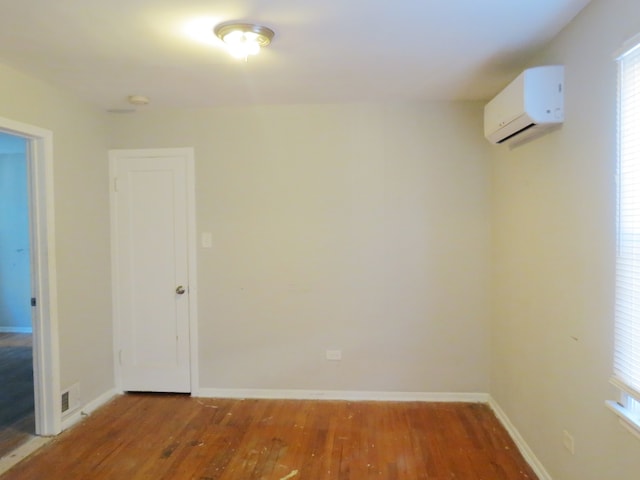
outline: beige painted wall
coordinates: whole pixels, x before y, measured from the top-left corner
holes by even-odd
[[[80,383],[82,401],[90,401],[113,388],[113,377],[109,232],[108,171],[106,162],[105,125],[106,115],[81,103],[72,95],[4,66],[0,65],[0,116],[53,131],[56,247],[59,327],[61,358],[61,387],[65,388],[76,382]]]
[[[0,65],[0,115],[54,131],[57,247],[63,387],[80,380],[85,400],[91,400],[112,387],[107,169],[106,148],[196,147],[198,230],[213,232],[214,248],[198,250],[201,386],[205,388],[281,388],[448,392],[491,391],[556,480],[630,479],[640,471],[640,443],[623,430],[602,403],[615,394],[607,382],[611,366],[614,230],[615,65],[611,56],[624,39],[640,31],[640,4],[632,0],[595,0],[532,64],[559,63],[566,65],[567,120],[562,129],[514,150],[489,147],[481,137],[481,104],[348,105],[294,106],[146,112],[109,118],[107,141],[105,117],[63,92]],[[571,457],[562,447],[563,428],[575,435],[576,455]],[[324,361],[326,348],[343,349],[342,363]],[[490,260],[493,266],[493,297],[489,291]],[[489,326],[488,298],[494,299]],[[488,160],[493,157],[491,189]],[[490,244],[489,218],[494,219]]]
[[[640,441],[622,429],[613,415],[604,407],[604,401],[615,397],[607,381],[612,367],[615,181],[616,65],[612,56],[625,39],[640,31],[640,3],[635,0],[594,0],[532,64],[564,64],[566,68],[566,122],[562,129],[512,151],[497,147],[493,167],[493,243],[495,291],[492,331],[492,392],[555,480],[628,480],[640,476]],[[562,431],[566,428],[575,438],[576,456],[572,456],[562,447]]]
[[[232,388],[439,392],[486,392],[488,388],[489,175],[487,146],[482,137],[482,104],[429,103],[408,105],[308,105],[198,110],[151,111],[112,117],[110,148],[195,147],[198,232],[212,232],[214,248],[198,250],[201,388]],[[327,362],[324,357],[326,349],[342,349],[342,362]]]

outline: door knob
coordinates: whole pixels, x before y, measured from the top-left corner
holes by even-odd
[[[176,287],[176,291],[175,289],[176,294],[180,295],[184,294],[186,290],[185,289],[182,285],[178,285],[180,286]]]

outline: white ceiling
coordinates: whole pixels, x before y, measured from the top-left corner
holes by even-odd
[[[126,108],[126,97],[132,93],[150,96],[153,107],[204,107],[220,105],[425,100],[487,100],[520,72],[532,53],[556,35],[591,0],[128,0],[0,0],[0,62],[33,74],[71,90],[104,109]],[[233,19],[267,25],[277,33],[271,46],[246,62],[230,57],[212,33],[213,25]],[[188,25],[205,36],[197,39],[187,32]]]

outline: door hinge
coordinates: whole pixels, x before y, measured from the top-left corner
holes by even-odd
[[[114,192],[118,192],[119,190],[119,181],[118,177],[114,177],[113,182],[113,186]]]
[[[118,360],[120,365],[122,365],[122,350],[120,349],[118,353]]]
[[[32,297],[30,300],[30,305],[33,307],[37,306],[37,302],[35,297]]]

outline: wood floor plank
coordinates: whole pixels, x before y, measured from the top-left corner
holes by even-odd
[[[270,400],[197,399],[184,395],[130,394],[118,398],[69,431],[62,434],[42,449],[1,476],[0,480],[46,479],[141,480],[371,480],[450,480],[536,480],[535,474],[523,459],[507,433],[486,405],[469,403],[363,402]]]
[[[4,456],[33,437],[35,433],[35,426],[32,357],[32,335],[28,333],[14,333],[0,332],[0,456]]]

